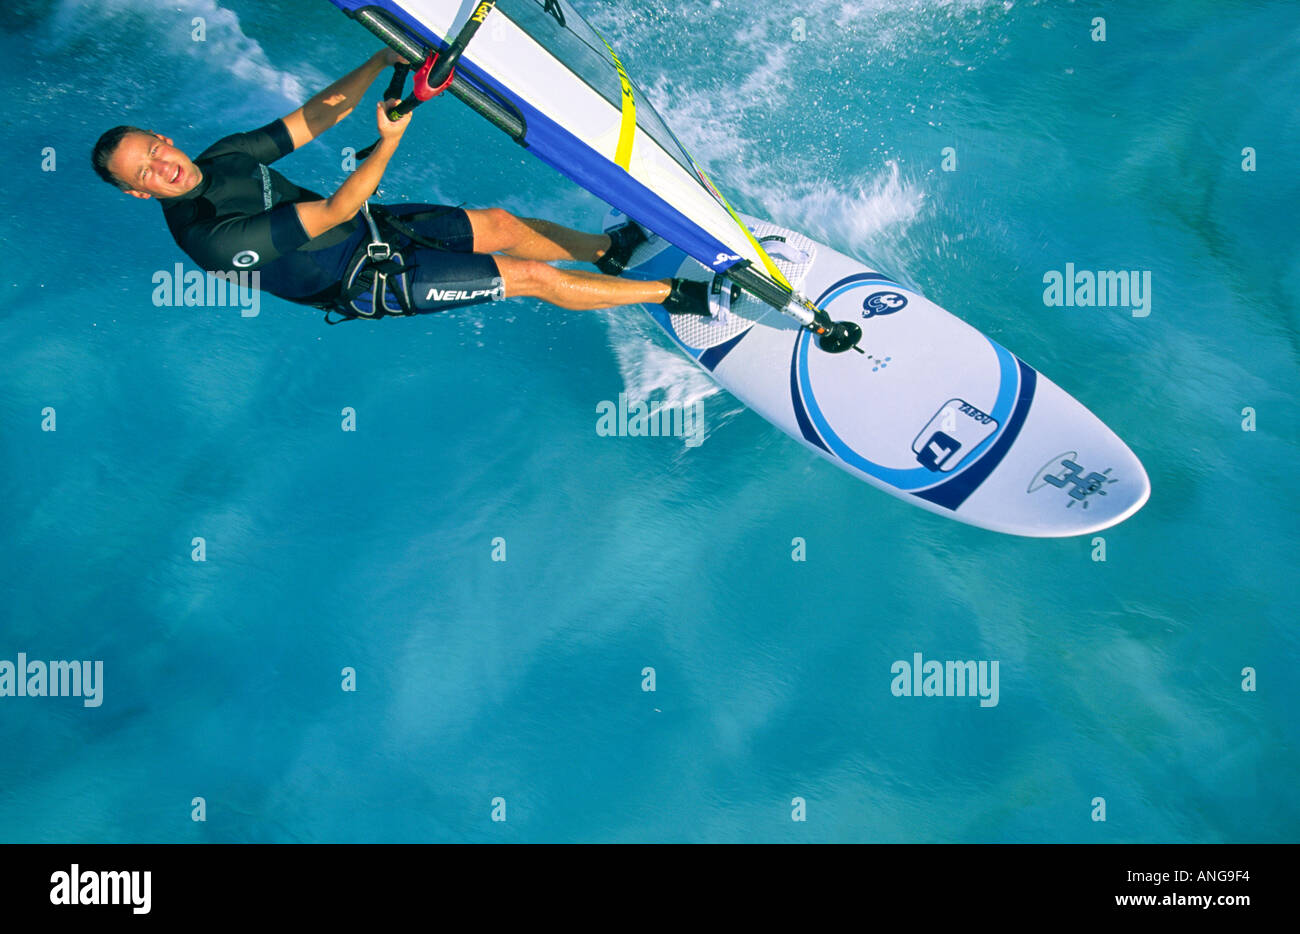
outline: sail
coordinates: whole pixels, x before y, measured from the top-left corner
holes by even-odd
[[[775,265],[628,75],[612,46],[578,14],[567,0],[499,0],[460,59],[456,81],[466,82],[517,116],[523,130],[518,140],[538,157],[581,186],[717,272],[750,264],[780,286],[788,287]],[[444,48],[480,5],[476,0],[330,0],[346,12],[370,11],[427,47]]]

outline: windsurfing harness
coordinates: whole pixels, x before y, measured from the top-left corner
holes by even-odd
[[[401,248],[413,253],[412,246],[447,251],[452,247],[441,239],[420,232],[411,225],[443,216],[451,208],[436,206],[424,211],[403,214],[401,218],[382,206],[363,203],[362,211],[371,239],[359,247],[348,265],[337,294],[332,300],[320,302],[318,306],[326,311],[325,322],[332,325],[348,319],[411,315],[427,309],[418,307],[412,296],[414,274],[418,266],[402,254]],[[405,242],[396,249],[391,241],[401,238]],[[342,319],[331,319],[331,313],[340,314]]]

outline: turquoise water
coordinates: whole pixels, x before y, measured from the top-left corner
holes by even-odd
[[[151,276],[182,260],[153,205],[124,198],[89,174],[87,152],[102,129],[124,121],[160,129],[193,155],[221,135],[267,123],[361,61],[376,43],[327,3],[307,0],[19,1],[0,32],[7,105],[0,362],[0,658],[103,660],[103,701],[0,696],[0,841],[1294,841],[1298,835],[1296,565],[1297,363],[1300,13],[1294,3],[847,2],[804,20],[754,2],[581,3],[687,145],[741,209],[799,228],[913,283],[1077,395],[1130,444],[1151,473],[1152,501],[1105,537],[1106,562],[1094,561],[1092,540],[1020,540],[967,527],[884,496],[814,456],[710,385],[638,312],[567,313],[529,300],[411,321],[326,328],[313,312],[267,298],[254,319],[229,308],[156,308]],[[592,230],[603,207],[450,99],[420,110],[384,183],[385,198],[491,205]],[[1043,273],[1065,267],[1152,271],[1152,312],[1043,306]],[[707,440],[599,437],[595,406],[622,393],[704,405]],[[924,658],[999,662],[999,699],[893,696],[891,664]],[[369,108],[278,166],[298,182],[328,192],[341,180],[340,150],[372,139]],[[357,431],[340,431],[343,409],[356,410]]]

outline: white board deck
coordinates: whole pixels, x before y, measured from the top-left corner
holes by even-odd
[[[1135,513],[1147,500],[1151,486],[1142,464],[1122,440],[1078,401],[991,339],[911,289],[849,257],[793,231],[749,217],[744,218],[794,286],[838,320],[856,321],[863,329],[862,354],[822,352],[812,334],[778,311],[746,293],[734,303],[726,320],[669,314],[659,305],[644,307],[671,339],[724,389],[803,445],[869,484],[929,511],[998,532],[1038,537],[1084,535],[1115,525]],[[656,236],[635,252],[626,275],[649,280],[674,276],[712,280],[712,271]],[[625,221],[623,214],[610,212],[605,229]]]

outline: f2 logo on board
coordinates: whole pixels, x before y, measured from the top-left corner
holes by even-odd
[[[1059,455],[1038,471],[1026,492],[1032,494],[1048,485],[1067,492],[1066,508],[1070,508],[1077,503],[1087,510],[1090,499],[1095,496],[1107,496],[1105,486],[1118,482],[1118,478],[1109,477],[1113,468],[1109,467],[1102,472],[1088,471],[1077,462],[1079,455],[1077,451],[1068,451]]]
[[[892,314],[899,311],[906,306],[908,302],[907,298],[898,292],[891,291],[875,292],[864,301],[862,315],[864,319],[882,315]]]

